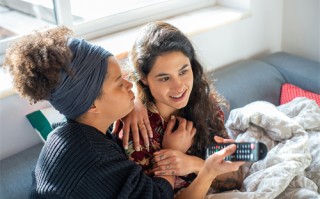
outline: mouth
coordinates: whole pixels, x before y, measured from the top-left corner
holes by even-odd
[[[172,95],[169,97],[175,100],[179,100],[183,98],[184,97],[187,90],[183,91],[183,92],[176,95]]]
[[[132,91],[131,94],[132,96],[131,101],[134,101],[135,97],[134,93]]]

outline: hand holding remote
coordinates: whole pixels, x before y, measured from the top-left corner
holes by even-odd
[[[225,160],[230,161],[243,161],[256,162],[256,161],[264,159],[267,153],[267,149],[266,145],[260,142],[244,142],[240,143],[233,143],[234,145],[235,144],[237,148],[235,152],[232,154],[226,157]],[[218,144],[209,145],[206,150],[206,158],[207,158],[211,155],[219,151],[232,143],[218,143]]]

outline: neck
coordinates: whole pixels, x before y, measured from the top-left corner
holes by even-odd
[[[85,117],[79,120],[79,122],[93,127],[97,129],[103,133],[103,134],[107,134],[106,133],[110,125],[113,124],[113,121],[108,121],[108,119],[104,118],[104,119],[93,117],[95,118],[88,116],[86,117]]]
[[[161,116],[165,121],[169,121],[169,120],[172,114],[173,116],[178,110],[168,106],[162,106],[158,104],[158,106],[156,103],[156,107],[158,111]]]

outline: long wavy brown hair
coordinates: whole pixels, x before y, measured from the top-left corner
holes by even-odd
[[[193,144],[189,150],[189,153],[203,158],[205,150],[204,150],[208,143],[214,142],[213,137],[214,135],[218,135],[222,137],[228,137],[225,131],[224,123],[219,116],[220,106],[225,101],[214,89],[207,80],[202,66],[196,56],[195,51],[191,42],[179,29],[167,23],[161,22],[152,22],[144,26],[141,31],[134,44],[130,54],[130,60],[135,69],[139,79],[147,77],[153,66],[157,57],[170,52],[177,51],[181,52],[190,59],[194,78],[192,91],[187,106],[179,110],[177,115],[185,118],[193,122],[197,130],[196,134],[194,138]],[[145,85],[139,80],[137,83],[139,96],[143,103],[147,104],[150,102],[155,103],[155,100],[150,92],[149,87]]]

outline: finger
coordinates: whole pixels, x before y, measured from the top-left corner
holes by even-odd
[[[223,143],[223,138],[219,136],[215,135],[214,138],[214,140],[218,143]]]
[[[162,149],[159,151],[157,151],[153,153],[154,156],[164,153],[165,153],[172,150],[173,149]]]
[[[187,121],[186,128],[187,131],[190,132],[192,131],[193,126],[193,122],[191,121]]]
[[[147,128],[146,130],[145,124],[138,124],[138,125],[140,132],[141,135],[143,139],[144,143],[147,148],[149,148],[149,138],[147,132]]]
[[[225,139],[219,136],[214,136],[215,141],[218,143],[233,143],[236,142],[232,139]]]
[[[223,159],[227,156],[231,155],[232,154],[236,151],[236,145],[234,144],[232,144],[224,148],[215,154],[219,154],[217,155],[219,156]]]
[[[175,175],[176,172],[173,170],[168,170],[164,171],[157,171],[154,173],[156,176],[171,175]]]
[[[162,158],[154,158],[152,161],[154,165],[154,167],[161,166],[169,164],[176,164],[177,162],[174,157],[169,157],[165,156],[165,157],[161,159]]]
[[[144,123],[147,130],[148,136],[151,138],[153,138],[153,133],[149,120],[149,118],[144,118]]]
[[[122,141],[124,149],[127,150],[128,149],[129,135],[129,131],[125,132],[124,130],[123,132],[123,137]]]
[[[173,115],[171,116],[166,128],[165,133],[172,133],[172,130],[174,126],[176,121],[176,117]]]
[[[179,117],[177,117],[178,121],[179,121],[179,125],[178,129],[181,130],[185,130],[186,128],[187,120],[183,118]]]
[[[133,137],[134,147],[136,151],[140,151],[139,135],[139,132],[137,124],[135,123],[136,124],[132,124],[131,127],[131,132]]]

